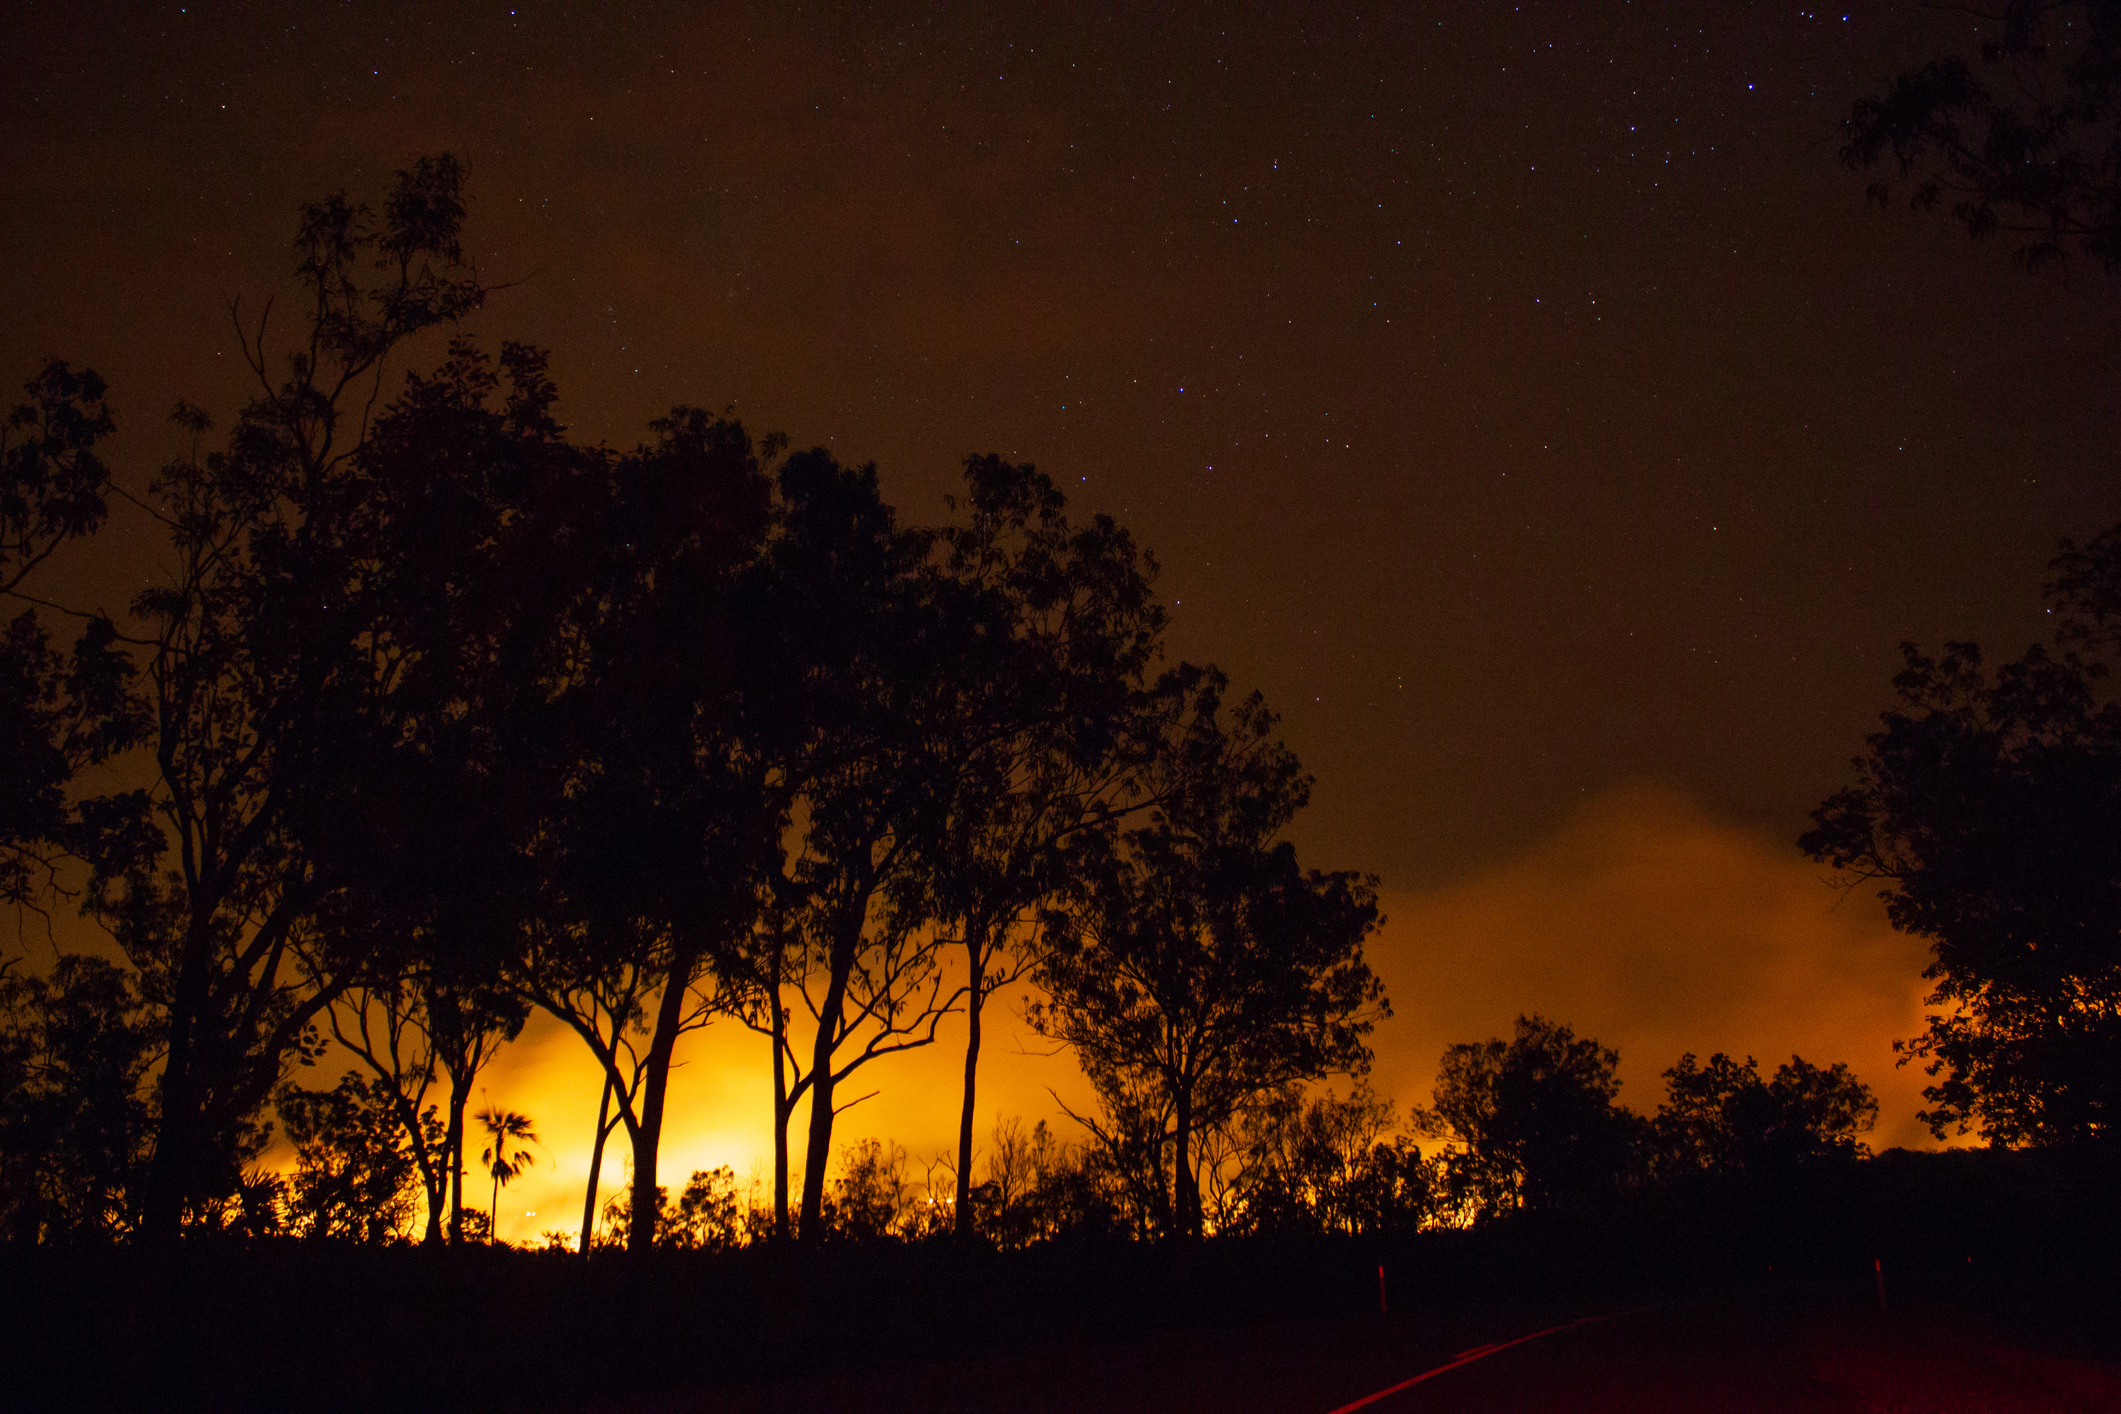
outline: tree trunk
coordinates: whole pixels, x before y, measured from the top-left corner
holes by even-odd
[[[828,1068],[812,1075],[810,1118],[806,1138],[806,1155],[798,1234],[801,1243],[815,1245],[822,1236],[822,1206],[833,1119],[832,1107],[834,1090]],[[821,1053],[818,1063],[829,1068],[832,1059],[822,1034],[815,1050]]]
[[[202,919],[195,908],[187,927],[170,1009],[167,1048],[159,1096],[160,1114],[141,1212],[142,1235],[152,1245],[174,1241],[181,1225],[184,1202],[195,1180],[199,1109],[196,1083],[194,1029],[207,992],[206,953],[210,938],[210,918]]]
[[[464,1113],[468,1100],[468,1088],[460,1083],[455,1068],[448,1068],[451,1084],[449,1120],[445,1140],[445,1149],[451,1191],[449,1240],[456,1245],[464,1241],[463,1195],[464,1161]]]
[[[784,1244],[790,1237],[789,1204],[789,1163],[788,1130],[794,1105],[788,1094],[786,1074],[786,1014],[780,1003],[780,967],[777,955],[772,968],[773,991],[771,996],[774,1094],[774,1216],[773,1241]]]
[[[1182,1237],[1200,1236],[1201,1218],[1199,1197],[1191,1166],[1190,1147],[1192,1120],[1190,1087],[1181,1085],[1175,1088],[1174,1191],[1176,1212],[1174,1226]]]
[[[831,969],[825,1001],[819,1010],[810,1079],[811,1101],[798,1239],[806,1245],[814,1244],[822,1237],[822,1207],[834,1112],[833,1060],[845,1003],[846,989],[860,941],[866,908],[850,911],[852,923],[843,923],[829,962]]]
[[[653,1246],[660,1207],[656,1178],[661,1124],[663,1120],[671,1060],[684,1015],[686,997],[702,954],[698,946],[689,944],[674,954],[658,1006],[655,1028],[644,1064],[643,1099],[639,1122],[632,1132],[634,1171],[627,1249],[632,1253],[646,1252]]]
[[[974,1139],[977,1066],[982,1037],[982,1009],[985,998],[984,985],[985,935],[967,927],[968,964],[967,1013],[968,1037],[965,1057],[955,1193],[954,1235],[961,1241],[971,1241],[976,1235],[971,1191]]]
[[[425,1200],[427,1220],[422,1238],[422,1245],[438,1245],[443,1239],[447,1183],[445,1167],[447,1162],[446,1143],[444,1153],[437,1155],[429,1150],[426,1136],[411,1102],[400,1094],[400,1106],[404,1112],[413,1116],[408,1122]]]
[[[600,1184],[601,1163],[609,1131],[608,1116],[614,1088],[614,1078],[607,1069],[597,1118],[585,1198],[584,1214],[578,1251],[586,1256],[592,1249],[597,1200]]]
[[[426,1223],[421,1241],[423,1245],[438,1244],[442,1238],[446,1199],[446,1153],[438,1155],[430,1147],[415,1099],[406,1095],[401,1077],[377,1065],[373,1056],[362,1053],[373,1073],[390,1087],[393,1111],[399,1125],[406,1135],[421,1186],[426,1212]]]

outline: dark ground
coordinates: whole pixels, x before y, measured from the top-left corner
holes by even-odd
[[[1858,1168],[1769,1191],[1709,1190],[1579,1217],[1385,1241],[1211,1242],[1195,1247],[1048,1248],[1010,1256],[927,1246],[577,1258],[506,1251],[195,1244],[158,1259],[130,1249],[0,1252],[0,1408],[46,1409],[298,1410],[495,1409],[640,1414],[769,1410],[1292,1410],[1326,1414],[1473,1350],[1597,1314],[1633,1313],[1552,1333],[1451,1370],[1366,1406],[1374,1414],[1429,1410],[2121,1410],[2121,1252],[2111,1171],[2033,1155],[1887,1155]],[[1890,1308],[1879,1310],[1872,1261],[1883,1262]],[[1378,1263],[1390,1280],[1390,1314],[1377,1310]]]
[[[1811,1282],[1691,1295],[1648,1310],[1565,1328],[1440,1372],[1361,1406],[1375,1414],[1412,1414],[1416,1411],[1790,1411],[1794,1414],[1885,1414],[1889,1411],[2100,1411],[2121,1409],[2121,1364],[2114,1343],[2091,1332],[2045,1332],[1992,1308],[1971,1288],[1909,1296],[1903,1310],[1880,1313],[1866,1282]],[[1528,1334],[1495,1313],[1363,1321],[1321,1320],[1193,1332],[1105,1344],[1065,1342],[1028,1354],[918,1364],[722,1391],[595,1404],[616,1414],[748,1414],[752,1411],[1024,1411],[1299,1411],[1332,1414],[1488,1343]]]

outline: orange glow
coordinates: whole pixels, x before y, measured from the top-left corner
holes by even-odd
[[[548,1154],[503,1193],[499,1234],[505,1240],[527,1244],[549,1228],[578,1234],[601,1076],[574,1033],[541,1013],[489,1069],[482,1082],[495,1101],[531,1115]],[[693,1171],[728,1165],[742,1184],[755,1179],[761,1204],[771,1199],[770,1051],[766,1039],[728,1020],[680,1040],[658,1166],[659,1181],[675,1195]],[[961,1101],[964,1033],[962,1018],[951,1018],[934,1046],[875,1062],[842,1086],[840,1101],[877,1091],[838,1117],[833,1134],[836,1151],[868,1136],[892,1140],[908,1149],[910,1175],[918,1179],[927,1160],[954,1152]],[[1022,989],[1010,989],[990,1000],[981,1059],[978,1137],[982,1143],[1001,1114],[1052,1120],[1065,1139],[1076,1134],[1047,1087],[1078,1112],[1094,1103],[1087,1083],[1067,1054],[1055,1055],[1020,1019]],[[621,1192],[629,1149],[621,1129],[606,1145],[601,1202]],[[807,1111],[800,1107],[790,1128],[792,1192],[800,1190]]]
[[[1436,891],[1386,896],[1387,925],[1371,956],[1391,995],[1396,1017],[1378,1031],[1375,1087],[1404,1103],[1426,1097],[1447,1044],[1507,1035],[1517,1013],[1537,1011],[1620,1050],[1623,1102],[1641,1112],[1653,1112],[1663,1097],[1661,1074],[1686,1051],[1755,1056],[1767,1072],[1795,1053],[1818,1065],[1843,1060],[1877,1095],[1882,1109],[1871,1147],[1933,1145],[1915,1116],[1925,1078],[1918,1067],[1896,1068],[1891,1042],[1915,1035],[1921,1026],[1927,945],[1893,931],[1871,890],[1836,890],[1786,839],[1713,817],[1681,793],[1639,786],[1593,798],[1524,855]]]
[[[1833,890],[1788,841],[1713,817],[1680,793],[1638,786],[1595,798],[1522,856],[1436,890],[1386,894],[1387,924],[1369,948],[1372,965],[1386,981],[1396,1014],[1376,1032],[1374,1086],[1404,1107],[1427,1101],[1438,1058],[1449,1043],[1506,1034],[1519,1011],[1539,1011],[1621,1050],[1625,1103],[1647,1113],[1662,1099],[1661,1073],[1685,1051],[1756,1056],[1766,1071],[1796,1053],[1819,1065],[1844,1060],[1878,1094],[1882,1112],[1872,1147],[1933,1144],[1915,1117],[1924,1080],[1918,1069],[1896,1069],[1890,1043],[1920,1029],[1925,945],[1892,931],[1870,893]],[[599,1079],[578,1041],[550,1018],[537,1018],[484,1079],[492,1100],[531,1115],[549,1154],[503,1194],[500,1235],[524,1243],[546,1229],[578,1230]],[[681,1044],[659,1171],[674,1192],[693,1170],[727,1165],[771,1195],[766,1041],[725,1021]],[[905,1145],[913,1168],[955,1147],[964,1030],[956,1018],[932,1048],[881,1061],[857,1074],[846,1093],[879,1092],[840,1117],[835,1144],[877,1135]],[[1054,1054],[1020,1022],[1020,996],[1005,993],[990,1004],[977,1129],[982,1141],[1000,1114],[1052,1120],[1064,1139],[1078,1136],[1053,1096],[1080,1110],[1091,1102],[1087,1085],[1068,1056]],[[606,1153],[604,1199],[620,1191],[627,1150],[617,1135]],[[802,1116],[790,1134],[799,1183]]]

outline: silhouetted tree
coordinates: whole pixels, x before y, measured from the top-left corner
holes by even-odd
[[[1371,1145],[1346,1174],[1326,1213],[1329,1219],[1337,1217],[1341,1230],[1356,1234],[1375,1235],[1412,1232],[1427,1226],[1436,1216],[1440,1196],[1445,1187],[1442,1161],[1425,1156],[1408,1136],[1395,1135]]]
[[[1853,170],[1889,168],[1868,190],[1881,205],[1891,199],[1894,179],[1911,184],[1911,204],[1926,211],[1943,203],[1976,240],[2007,231],[2021,238],[2013,257],[2031,272],[2065,261],[2072,245],[2111,272],[2121,267],[2121,43],[2121,5],[2109,0],[2002,0],[1988,9],[1971,7],[1979,61],[1950,55],[1899,76],[1881,97],[1856,101],[1845,124],[1844,162]]]
[[[276,1109],[295,1148],[297,1161],[287,1198],[289,1225],[297,1235],[372,1243],[401,1239],[410,1229],[414,1213],[413,1189],[417,1173],[412,1142],[396,1112],[398,1097],[386,1082],[348,1071],[330,1091],[287,1086],[278,1095]],[[431,1106],[419,1115],[420,1139],[433,1146],[440,1139],[440,1125]]]
[[[667,1189],[659,1191],[660,1208],[654,1244],[659,1248],[719,1252],[749,1244],[756,1236],[758,1215],[746,1206],[732,1169],[724,1165],[715,1169],[695,1171],[675,1202],[669,1199]],[[630,1192],[613,1200],[603,1208],[605,1241],[623,1247],[631,1247],[632,1198]]]
[[[1054,1242],[1096,1242],[1160,1232],[1152,1212],[1158,1193],[1168,1205],[1168,1192],[1160,1181],[1142,1181],[1121,1175],[1101,1141],[1077,1146],[1059,1142],[1042,1119],[1027,1134],[1016,1117],[1003,1117],[991,1131],[982,1179],[972,1188],[979,1237],[1005,1251]]]
[[[932,532],[903,528],[877,492],[874,466],[848,470],[815,449],[788,461],[781,480],[786,529],[774,557],[777,612],[793,662],[815,665],[790,698],[804,711],[809,736],[789,758],[798,790],[789,807],[790,834],[781,871],[770,887],[772,926],[761,934],[783,993],[762,1009],[764,1024],[782,1028],[776,1047],[776,1110],[807,1086],[809,1115],[798,1237],[823,1232],[832,1126],[844,1103],[838,1088],[857,1070],[884,1056],[930,1044],[957,996],[943,986],[932,869],[956,785],[974,761],[1017,724],[998,698],[976,617],[962,612],[953,585],[936,565]],[[787,1025],[807,1014],[808,1047],[787,1034]]]
[[[0,901],[35,909],[54,886],[54,851],[63,849],[75,825],[68,788],[78,774],[134,744],[146,722],[132,695],[134,668],[109,617],[91,613],[70,655],[61,656],[33,608],[13,617],[0,632]],[[96,446],[115,429],[103,382],[95,373],[54,359],[24,387],[28,398],[0,420],[0,592],[21,599],[28,579],[61,544],[95,531],[106,514],[109,477]]]
[[[595,682],[618,696],[588,713],[602,735],[580,802],[597,828],[570,847],[604,880],[623,879],[635,901],[596,902],[590,922],[620,914],[662,929],[663,977],[644,1057],[641,1121],[634,1143],[634,1182],[653,1177],[672,1049],[686,1025],[732,1008],[743,981],[736,958],[755,927],[761,884],[775,861],[785,804],[771,777],[773,759],[759,739],[779,724],[761,721],[753,693],[771,655],[748,614],[772,516],[771,481],[759,458],[779,455],[778,438],[757,449],[735,422],[681,410],[656,428],[659,441],[642,455],[646,494],[637,498],[638,510],[683,527],[644,568],[638,609],[599,626],[605,661],[616,667]],[[637,1198],[636,1227],[654,1216]],[[639,543],[653,543],[643,525]]]
[[[769,886],[769,901],[761,913],[754,945],[749,954],[756,981],[739,1013],[745,1025],[767,1038],[771,1047],[773,1160],[772,1239],[787,1242],[793,1235],[789,1180],[790,1157],[789,1130],[795,1114],[809,1087],[809,1077],[796,1050],[790,994],[807,995],[804,987],[811,961],[810,952],[800,945],[785,909],[774,896],[783,891]]]
[[[1653,1120],[1658,1164],[1670,1175],[1689,1172],[1773,1174],[1801,1164],[1856,1157],[1869,1152],[1859,1137],[1874,1126],[1879,1108],[1873,1094],[1841,1063],[1822,1069],[1795,1057],[1764,1081],[1750,1056],[1742,1065],[1718,1052],[1704,1066],[1690,1052],[1665,1074],[1668,1096]]]
[[[325,746],[308,757],[290,808],[290,831],[309,855],[332,860],[338,885],[323,906],[319,926],[370,941],[373,970],[330,1014],[334,1036],[406,1097],[399,1106],[430,1200],[429,1240],[440,1238],[442,1204],[450,1206],[449,1231],[461,1236],[465,1109],[481,1066],[524,1021],[527,1006],[499,983],[536,893],[532,847],[558,794],[539,730],[568,668],[562,619],[585,592],[578,558],[556,553],[602,463],[561,439],[543,353],[507,343],[496,360],[460,338],[432,375],[408,374],[404,389],[376,421],[339,493],[338,529],[347,573],[341,597],[360,606],[361,630],[349,647],[351,688],[326,699]],[[447,1092],[442,1150],[428,1154],[413,1120],[423,1106],[409,1095],[440,1078]]]
[[[419,1021],[416,994],[403,978],[379,978],[374,985],[348,987],[326,1014],[334,1040],[369,1070],[378,1103],[403,1138],[426,1204],[425,1241],[440,1242],[446,1230],[450,1170],[446,1128],[432,1121],[436,1108],[427,1101],[437,1077],[435,1059]]]
[[[902,1146],[872,1138],[858,1141],[840,1156],[839,1173],[833,1178],[823,1211],[824,1232],[835,1240],[870,1243],[906,1237],[916,1220],[916,1206],[921,1198],[906,1174],[907,1153]]]
[[[24,388],[29,400],[14,406],[0,423],[0,593],[13,593],[63,542],[92,533],[106,517],[110,477],[96,447],[116,429],[103,380],[93,371],[54,358]]]
[[[715,1169],[694,1172],[673,1208],[659,1224],[663,1245],[709,1251],[723,1251],[742,1245],[749,1239],[749,1213],[740,1196],[733,1170],[724,1165]]]
[[[1062,852],[1076,833],[1108,823],[1141,803],[1135,773],[1153,751],[1156,701],[1146,680],[1166,617],[1152,596],[1155,566],[1107,516],[1077,529],[1066,519],[1064,498],[1047,476],[991,455],[966,459],[963,520],[942,529],[944,568],[956,613],[974,624],[982,662],[975,669],[997,700],[988,712],[1000,725],[986,748],[964,760],[930,867],[936,916],[962,950],[967,1036],[954,1203],[958,1236],[975,1232],[971,1187],[978,1065],[985,1003],[993,992],[1028,975],[1039,962],[1042,904],[1059,889]]]
[[[225,452],[179,456],[156,479],[150,495],[173,549],[170,577],[136,599],[152,745],[153,785],[86,801],[79,846],[93,861],[90,902],[166,1011],[167,1033],[158,1090],[158,1126],[141,1223],[151,1237],[171,1236],[186,1212],[234,1191],[241,1161],[262,1142],[258,1116],[292,1059],[316,1044],[317,1017],[362,965],[366,938],[317,927],[318,909],[341,880],[290,831],[291,811],[334,723],[333,695],[358,690],[363,600],[344,594],[350,569],[342,514],[387,358],[410,336],[476,309],[485,294],[462,257],[462,167],[445,154],[399,173],[380,217],[336,194],[304,208],[296,249],[308,323],[280,376],[273,373],[265,315],[252,324],[233,309],[240,345],[260,391],[235,422]],[[187,408],[179,419],[199,437],[207,418]]]
[[[1079,1168],[1084,1198],[1092,1198],[1110,1216],[1113,1232],[1130,1240],[1147,1240],[1184,1231],[1177,1219],[1175,1105],[1169,1092],[1156,1077],[1113,1074],[1092,1076],[1099,1109],[1093,1114],[1067,1113],[1088,1131],[1091,1141],[1082,1147]],[[1189,1166],[1197,1168],[1192,1137],[1189,1133]]]
[[[630,1138],[640,1127],[640,1101],[648,1064],[642,1043],[647,1039],[648,1004],[664,983],[657,956],[635,954],[594,960],[584,969],[574,948],[559,949],[557,965],[543,957],[534,943],[523,971],[525,993],[568,1022],[598,1060],[602,1081],[592,1142],[578,1250],[586,1252],[593,1246],[606,1145],[614,1131],[626,1126]],[[682,1031],[706,1024],[717,1007],[711,1002],[690,1004],[676,1023]],[[617,1228],[625,1241],[633,1229],[630,1215]],[[657,1198],[659,1214],[664,1200]]]
[[[848,927],[836,929],[823,895],[832,888],[832,849],[844,844],[849,865],[857,865],[855,835],[843,813],[815,810],[813,798],[843,802],[909,728],[877,688],[894,670],[884,665],[908,599],[907,581],[922,565],[930,540],[902,529],[881,496],[874,465],[847,469],[820,448],[787,459],[778,469],[776,512],[770,546],[751,588],[751,619],[768,629],[769,649],[754,660],[761,671],[752,719],[771,769],[761,783],[785,834],[776,866],[760,884],[751,937],[740,955],[742,1021],[768,1039],[771,1048],[774,1240],[792,1237],[789,1129],[819,1074],[832,1083],[838,1049],[875,1013],[897,1014],[907,997],[893,988],[932,981],[933,946],[904,957],[905,931],[890,934],[868,968],[858,968],[876,881],[853,887],[863,901]],[[826,1150],[818,1148],[806,1166],[802,1201],[814,1212],[823,1205]],[[887,1025],[871,1035],[856,1062],[907,1037]],[[834,1107],[829,1098],[811,1128],[828,1136]],[[799,1010],[814,1027],[807,1049],[797,1033]],[[861,990],[849,1023],[848,988]],[[886,873],[899,863],[887,852]]]
[[[576,529],[594,593],[580,600],[564,631],[574,657],[567,689],[554,705],[558,750],[551,775],[564,788],[539,859],[548,906],[520,984],[525,995],[567,1021],[597,1055],[631,1143],[635,1210],[627,1231],[635,1248],[654,1245],[657,1159],[674,1047],[682,1033],[734,1009],[752,983],[744,961],[779,848],[787,801],[776,735],[796,729],[772,713],[781,628],[760,586],[779,507],[774,496],[781,439],[754,443],[739,423],[681,407],[652,425],[653,440],[611,463],[598,493],[584,502]]]
[[[742,427],[683,408],[652,425],[653,441],[624,456],[569,446],[561,437],[543,354],[510,344],[494,362],[460,341],[433,378],[414,378],[370,441],[376,487],[365,503],[372,575],[387,624],[372,640],[382,688],[344,735],[379,743],[370,761],[340,757],[373,826],[343,851],[378,860],[370,927],[401,939],[429,1045],[451,1084],[452,1183],[460,1186],[464,1102],[482,1062],[523,1024],[523,1004],[497,978],[604,1038],[599,1062],[618,1064],[612,1044],[638,1022],[648,1030],[632,1074],[606,1088],[626,1095],[626,1119],[648,1212],[639,1229],[652,1242],[654,1170],[671,1046],[699,1014],[689,1004],[707,950],[742,924],[724,921],[723,896],[745,897],[745,854],[727,846],[750,819],[713,794],[728,771],[730,575],[756,551],[765,485]],[[615,1027],[603,1006],[615,975],[636,991]],[[326,819],[360,818],[342,806]]]
[[[1019,1119],[1011,1115],[997,1120],[991,1132],[986,1159],[985,1178],[971,1186],[969,1202],[973,1206],[976,1232],[988,1241],[1007,1251],[1022,1248],[1041,1234],[1032,1200],[1045,1175],[1053,1166],[1059,1148],[1044,1120],[1039,1120],[1027,1135]]]
[[[495,362],[461,340],[432,378],[412,378],[369,442],[361,563],[379,621],[366,642],[376,689],[341,715],[341,748],[326,765],[339,787],[311,792],[319,807],[306,818],[335,855],[364,863],[338,902],[343,927],[390,943],[396,979],[409,977],[424,1038],[451,1085],[452,1185],[460,1185],[463,1101],[484,1058],[522,1023],[522,998],[552,1010],[582,1035],[608,1076],[595,1160],[612,1123],[624,1122],[633,1150],[642,1243],[654,1241],[654,1163],[675,1039],[721,1006],[715,980],[743,933],[777,832],[779,801],[759,787],[770,766],[747,732],[744,699],[759,676],[745,657],[771,630],[752,627],[740,579],[757,556],[770,506],[758,455],[739,424],[682,407],[652,425],[652,440],[628,454],[570,446],[561,438],[543,354],[509,344]],[[584,1231],[596,1211],[592,1174]]]
[[[1373,878],[1300,869],[1291,843],[1276,838],[1307,799],[1309,783],[1292,753],[1271,735],[1276,720],[1256,694],[1224,712],[1222,676],[1211,671],[1195,682],[1186,712],[1150,773],[1148,789],[1158,802],[1142,827],[1101,833],[1074,856],[1080,872],[1073,901],[1053,921],[1053,943],[1038,973],[1047,996],[1026,1013],[1037,1030],[1074,1048],[1111,1118],[1134,1140],[1144,1118],[1153,1123],[1158,1147],[1169,1137],[1171,1232],[1197,1236],[1203,1228],[1193,1138],[1229,1121],[1244,1104],[1291,1081],[1366,1071],[1369,1053],[1362,1039],[1387,1009],[1382,986],[1363,961],[1362,943],[1378,922]]]
[[[456,985],[436,975],[432,956],[414,959],[405,971],[347,988],[327,1014],[331,1037],[371,1072],[374,1092],[396,1122],[420,1180],[426,1205],[425,1241],[463,1241],[463,1193],[467,1099],[476,1077],[504,1041],[514,1039],[525,1018],[525,1008],[515,995],[477,983]],[[439,1078],[442,1083],[442,1122],[434,1122],[435,1106],[427,1101]]]
[[[568,934],[536,927],[517,982],[524,996],[567,1023],[599,1063],[602,1085],[585,1206],[595,1204],[605,1142],[616,1127],[626,1130],[630,1154],[629,1202],[636,1205],[620,1229],[631,1251],[644,1251],[656,1244],[656,1224],[664,1207],[659,1185],[646,1190],[647,1215],[638,1212],[643,1198],[638,1163],[659,1151],[661,1112],[651,1113],[643,1102],[652,1065],[660,1053],[667,1082],[669,1056],[678,1037],[707,1024],[727,1007],[711,976],[675,983],[679,1006],[664,1006],[673,985],[667,934],[650,926],[620,927],[607,923],[594,930],[579,926]]]
[[[144,1086],[157,1049],[155,1025],[127,970],[87,954],[63,954],[47,976],[21,976],[12,964],[0,968],[0,1230],[7,1240],[26,1244],[73,1239],[108,1239],[128,1232],[135,1221],[153,1119]]]
[[[1902,1049],[1929,1062],[1928,1123],[1936,1134],[1977,1127],[1997,1144],[2054,1143],[2111,1139],[2121,1114],[2121,803],[2121,706],[2112,697],[2112,670],[2121,648],[2121,526],[2080,548],[2065,541],[2046,595],[2060,623],[2053,651],[2040,644],[1991,673],[1974,643],[1948,643],[1941,659],[1904,644],[1905,667],[1894,681],[1899,700],[1855,764],[1858,782],[1825,801],[1798,847],[1839,870],[1848,885],[1879,880],[1892,923],[1932,944],[1929,1030]]]
[[[1638,1172],[1643,1121],[1616,1103],[1618,1053],[1588,1038],[1578,1039],[1570,1028],[1535,1015],[1518,1017],[1512,1039],[1452,1045],[1442,1056],[1431,1109],[1416,1116],[1425,1129],[1456,1144],[1443,1158],[1451,1198],[1464,1217],[1484,1218],[1519,1209],[1546,1210],[1591,1207],[1620,1191]]]
[[[478,1115],[478,1122],[487,1134],[489,1143],[481,1150],[480,1161],[486,1167],[493,1184],[488,1214],[490,1240],[498,1241],[498,1195],[501,1188],[515,1179],[535,1161],[535,1155],[526,1145],[539,1142],[532,1123],[524,1114],[489,1106]]]

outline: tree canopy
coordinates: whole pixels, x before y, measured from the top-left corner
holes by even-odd
[[[2065,541],[2046,595],[2059,624],[2053,640],[1991,670],[1975,643],[1948,643],[1940,657],[1904,644],[1905,667],[1893,681],[1898,700],[1855,763],[1856,781],[1821,804],[1799,846],[1853,884],[1877,881],[1894,925],[1931,943],[1929,1029],[1904,1047],[1935,1076],[1924,1118],[1937,1135],[1977,1128],[1996,1144],[2063,1143],[2113,1139],[2121,1112],[2121,830],[2121,705],[2113,697],[2113,671],[2121,638],[2121,526],[2080,547]]]
[[[1859,1136],[1873,1128],[1879,1108],[1873,1094],[1840,1063],[1822,1069],[1794,1056],[1764,1081],[1752,1057],[1741,1064],[1718,1052],[1702,1064],[1691,1052],[1665,1073],[1668,1096],[1654,1120],[1656,1163],[1669,1170],[1770,1176],[1803,1164],[1857,1156],[1866,1150]]]
[[[1472,1214],[1495,1214],[1520,1209],[1547,1210],[1593,1206],[1613,1196],[1636,1175],[1641,1119],[1617,1103],[1619,1053],[1537,1014],[1518,1017],[1511,1039],[1452,1045],[1442,1056],[1431,1110],[1421,1117],[1426,1129],[1456,1144],[1445,1163],[1454,1202]]]
[[[1990,9],[1971,7],[1975,59],[1949,55],[1898,76],[1880,97],[1856,100],[1845,123],[1844,161],[1852,170],[1886,170],[1868,191],[1881,204],[1891,200],[1899,182],[1917,210],[1945,205],[1975,240],[2006,234],[2017,239],[2013,258],[2030,272],[2063,263],[2073,250],[2096,260],[2109,274],[2121,268],[2121,34],[2121,5],[2111,0],[2004,0]]]

